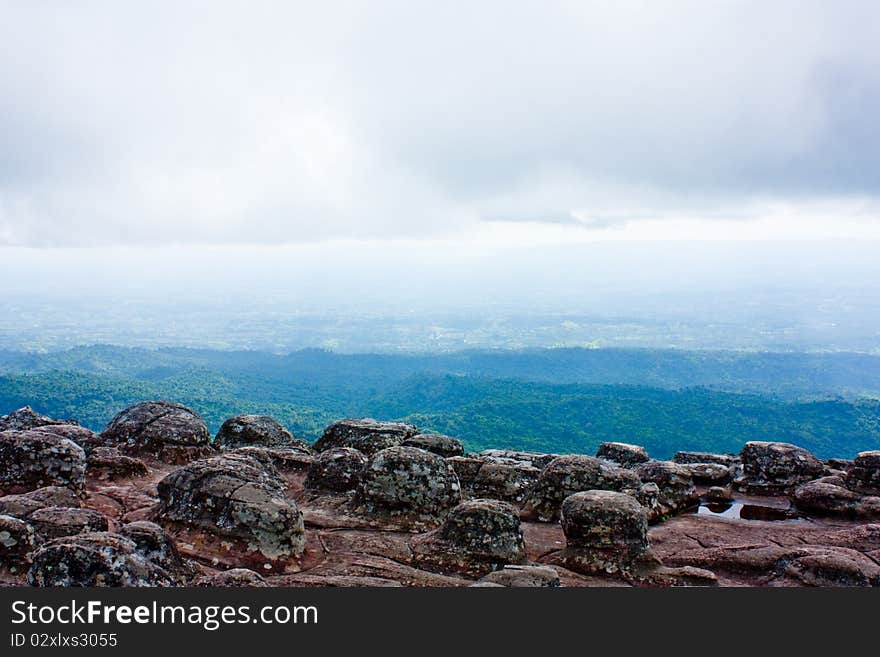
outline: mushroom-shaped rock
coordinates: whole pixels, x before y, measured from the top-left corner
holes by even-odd
[[[735,486],[744,492],[751,494],[780,495],[786,494],[798,485],[822,476],[826,470],[824,464],[807,450],[788,443],[751,441],[746,444],[741,453],[743,472],[734,482]]]
[[[541,470],[535,467],[524,464],[512,464],[489,461],[482,465],[469,485],[463,489],[469,497],[498,499],[510,502],[518,505],[523,503],[540,476]]]
[[[414,425],[392,422],[381,422],[369,418],[365,419],[348,419],[337,421],[326,428],[322,436],[314,445],[314,449],[318,452],[337,447],[350,447],[358,450],[368,456],[386,448],[399,445],[405,440],[419,434],[418,429]]]
[[[566,539],[566,548],[563,559],[566,566],[575,571],[584,573],[599,572],[614,573],[628,570],[635,561],[645,553],[648,547],[647,532],[647,515],[644,508],[633,496],[613,491],[591,490],[573,494],[563,501],[561,523]]]
[[[658,494],[656,498],[647,508],[650,520],[655,520],[697,505],[699,501],[699,496],[694,486],[693,480],[687,466],[680,465],[669,461],[650,461],[637,467],[635,472],[645,484],[654,483],[658,488]]]
[[[17,570],[19,566],[27,562],[29,553],[34,549],[37,543],[37,538],[33,527],[27,522],[19,518],[4,514],[0,514],[0,566],[4,566],[13,571]]]
[[[235,568],[222,571],[203,577],[198,580],[197,585],[202,587],[223,588],[239,588],[268,587],[269,585],[263,577],[256,572],[252,570],[244,568]]]
[[[858,491],[874,495],[880,495],[880,450],[860,452],[854,460],[852,465],[847,469],[846,480],[848,487]]]
[[[535,483],[526,501],[524,512],[527,517],[533,517],[542,522],[558,521],[563,500],[574,493],[587,490],[637,491],[641,485],[639,478],[630,470],[612,465],[600,459],[584,455],[564,455],[558,457],[546,466]]]
[[[105,531],[108,529],[108,521],[103,515],[91,509],[76,508],[59,506],[48,506],[36,510],[28,516],[27,520],[34,528],[40,541],[45,541],[62,537],[85,533]]]
[[[77,507],[81,506],[81,500],[75,492],[68,488],[56,486],[49,486],[25,493],[14,495],[8,495],[0,498],[0,514],[10,515],[25,519],[32,513],[38,509],[51,506],[72,507]]]
[[[560,586],[560,578],[558,573],[555,569],[545,566],[523,565],[507,565],[501,569],[491,572],[481,578],[480,582],[489,583],[512,588],[554,588]]]
[[[120,534],[108,532],[97,532],[59,538],[46,543],[32,554],[32,562],[28,574],[28,581],[32,586],[51,587],[138,587],[171,586],[178,583],[176,577],[141,553],[134,541]]]
[[[436,570],[465,573],[474,576],[481,576],[505,564],[517,564],[525,561],[525,548],[517,510],[510,504],[498,500],[478,499],[464,502],[452,509],[440,528],[414,541],[412,547],[416,563],[421,567]]]
[[[86,462],[84,449],[67,438],[37,428],[32,430],[0,432],[0,489],[7,493],[25,492],[48,486],[63,486],[78,492],[82,491],[84,486]]]
[[[131,454],[150,454],[165,462],[177,464],[204,457],[214,451],[210,444],[210,435],[206,424],[196,412],[180,404],[164,401],[147,401],[129,407],[114,417],[101,434],[101,440],[105,446],[114,447]]]
[[[76,425],[76,421],[72,420],[57,420],[41,414],[35,411],[29,406],[26,406],[6,415],[0,416],[0,431],[15,430],[26,430],[49,425]]]
[[[434,434],[419,434],[403,440],[402,445],[406,446],[415,447],[446,457],[462,456],[464,453],[464,448],[462,443],[459,439],[444,435]]]
[[[145,463],[140,459],[122,454],[116,448],[108,447],[97,447],[89,451],[87,458],[87,473],[90,478],[106,481],[112,481],[135,477],[142,477],[148,475],[148,469]]]
[[[367,463],[367,457],[354,448],[341,447],[324,451],[317,455],[309,469],[304,485],[307,489],[318,492],[339,493],[355,490],[360,482]]]
[[[602,442],[599,446],[596,456],[613,462],[625,467],[630,467],[648,461],[649,457],[644,447],[620,442]]]
[[[435,524],[453,507],[461,501],[460,485],[454,470],[443,457],[417,448],[397,446],[379,451],[370,458],[357,491],[354,507],[359,512],[393,519],[411,528]]]
[[[170,473],[158,483],[159,506],[158,517],[163,523],[180,524],[224,538],[240,541],[242,552],[249,554],[255,553],[270,561],[299,556],[303,551],[305,540],[302,514],[294,501],[285,497],[284,485],[277,472],[271,466],[246,456],[227,454],[195,461]]]
[[[215,437],[215,444],[224,449],[229,449],[248,446],[277,447],[296,447],[306,451],[310,450],[308,443],[293,437],[291,433],[272,417],[261,415],[250,415],[246,414],[232,417],[225,421]]]

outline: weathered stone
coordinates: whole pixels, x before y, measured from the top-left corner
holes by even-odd
[[[599,445],[596,456],[600,458],[608,460],[625,467],[630,467],[648,461],[649,457],[644,447],[620,442],[604,442]]]
[[[462,442],[455,438],[448,436],[436,434],[420,434],[406,439],[402,443],[403,446],[417,447],[444,457],[462,456],[464,453],[464,448]]]
[[[874,561],[856,552],[843,550],[825,551],[817,550],[813,553],[798,557],[790,561],[785,567],[785,573],[809,586],[873,587],[880,586],[880,566]]]
[[[180,404],[164,401],[146,401],[127,408],[114,417],[101,434],[100,438],[104,446],[115,447],[127,454],[148,454],[168,463],[177,464],[204,457],[214,451],[210,444],[210,435],[206,424],[196,412]]]
[[[161,526],[149,521],[137,521],[124,524],[118,532],[135,543],[137,551],[153,563],[157,564],[168,572],[182,576],[191,574],[191,570],[184,562],[173,539]]]
[[[352,448],[342,447],[324,451],[315,457],[313,464],[309,469],[304,485],[308,490],[334,493],[341,493],[355,490],[361,481],[367,462],[367,457],[357,450]]]
[[[854,460],[853,465],[846,470],[846,482],[849,487],[855,490],[875,495],[880,495],[880,450],[860,452]]]
[[[493,571],[481,578],[480,582],[496,584],[504,587],[519,588],[554,588],[560,586],[560,577],[555,569],[544,566],[518,565],[506,565],[502,569]]]
[[[355,500],[355,508],[361,512],[389,516],[412,528],[435,523],[461,501],[460,485],[454,470],[443,457],[417,448],[400,446],[386,448],[373,455],[366,468]]]
[[[90,451],[87,457],[87,473],[90,478],[109,481],[134,477],[142,477],[148,475],[148,469],[145,463],[139,459],[122,454],[115,448],[106,447],[96,447]]]
[[[178,523],[222,537],[241,541],[246,552],[255,552],[269,560],[276,560],[299,556],[303,551],[305,540],[302,514],[294,501],[285,497],[284,484],[273,467],[248,456],[226,454],[191,463],[168,474],[158,485],[159,502],[158,517],[164,523]]]
[[[223,571],[221,571],[202,578],[197,582],[197,586],[217,588],[241,588],[268,587],[269,585],[264,578],[253,570],[242,568],[236,568]]]
[[[4,566],[12,570],[17,570],[19,566],[27,562],[29,553],[33,551],[37,543],[35,531],[29,523],[19,518],[8,515],[0,514],[0,567]]]
[[[33,511],[27,518],[28,523],[32,525],[40,541],[45,541],[65,536],[70,536],[84,533],[106,531],[108,527],[108,521],[103,515],[91,509],[76,508],[59,506],[48,506]]]
[[[60,425],[64,424],[73,425],[77,424],[75,420],[62,420],[54,419],[36,412],[30,406],[26,406],[6,415],[0,416],[0,432],[11,430],[26,430],[49,425]]]
[[[457,457],[451,457],[446,460],[453,468],[456,473],[463,488],[465,488],[474,481],[479,471],[487,461],[486,459],[472,456],[461,456]]]
[[[308,451],[295,447],[272,448],[252,446],[230,449],[226,453],[250,456],[264,462],[271,463],[274,468],[281,472],[292,473],[306,472],[313,464],[315,457],[310,448]]]
[[[55,587],[110,587],[171,586],[178,583],[174,576],[139,552],[135,542],[119,534],[107,532],[97,532],[59,538],[45,544],[32,554],[32,563],[28,573],[28,581],[32,586]]]
[[[734,483],[738,489],[750,494],[783,495],[791,491],[794,487],[823,475],[825,471],[825,465],[807,450],[788,443],[755,441],[746,443],[741,453],[743,471],[742,476],[737,478]]]
[[[524,464],[510,464],[489,461],[483,464],[474,478],[464,490],[468,497],[497,499],[519,505],[523,503],[540,476],[541,470],[535,467]]]
[[[500,449],[486,449],[479,453],[478,457],[492,462],[533,467],[542,469],[560,455],[552,454]]]
[[[802,485],[796,489],[792,497],[796,506],[803,511],[820,516],[838,516],[854,518],[880,518],[880,496],[865,496],[838,485],[822,480],[815,480]]]
[[[672,459],[674,463],[683,464],[712,463],[728,466],[736,465],[737,457],[731,454],[718,454],[706,452],[682,451],[677,451]]]
[[[444,571],[459,572],[473,576],[480,576],[505,564],[525,562],[525,547],[518,514],[513,506],[503,501],[482,499],[466,501],[452,509],[440,528],[414,541],[412,547],[415,560],[420,567]]]
[[[221,427],[215,438],[215,444],[224,449],[233,449],[239,447],[253,446],[274,448],[285,447],[294,447],[307,452],[311,450],[310,446],[304,441],[294,438],[291,433],[272,417],[259,415],[237,415],[226,420]]]
[[[556,458],[544,468],[528,496],[524,509],[524,516],[544,522],[551,522],[558,520],[563,500],[574,493],[587,490],[637,491],[642,483],[632,471],[612,465],[600,459],[584,455],[565,455]]]
[[[699,497],[687,466],[677,464],[670,461],[650,461],[637,467],[635,472],[644,483],[655,483],[660,491],[656,501],[647,508],[649,519],[653,521],[698,505]]]
[[[51,506],[76,507],[81,506],[81,500],[75,492],[68,488],[56,486],[49,486],[25,493],[14,495],[10,495],[0,498],[0,514],[10,515],[25,519],[32,513],[38,509]]]
[[[336,422],[327,427],[322,436],[314,445],[315,451],[320,452],[337,447],[351,447],[369,456],[389,447],[398,446],[405,440],[419,434],[418,429],[414,425],[392,422],[381,422],[368,418],[366,419],[347,419]]]
[[[68,439],[38,428],[32,430],[0,432],[0,489],[6,493],[25,492],[48,486],[64,486],[78,492],[82,492],[84,485],[86,464],[84,451],[80,446]]]
[[[641,557],[648,548],[646,510],[635,498],[628,494],[603,490],[588,490],[570,495],[563,501],[561,523],[566,540],[566,547],[563,558],[565,565],[576,572],[592,573],[596,572],[615,573],[628,570],[637,558]]]
[[[713,486],[706,491],[706,499],[711,502],[728,502],[732,500],[732,492],[729,487]]]
[[[694,483],[705,485],[720,485],[728,483],[733,479],[733,468],[731,467],[716,463],[690,463],[688,464],[676,464],[689,473]]]

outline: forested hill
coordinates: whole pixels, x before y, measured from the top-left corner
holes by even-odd
[[[738,452],[745,440],[783,440],[802,445],[822,456],[850,456],[856,452],[880,447],[880,358],[856,354],[753,354],[624,350],[552,350],[521,352],[473,352],[436,356],[340,355],[311,350],[280,356],[265,353],[179,350],[153,351],[112,347],[87,347],[53,354],[0,353],[0,415],[27,403],[52,416],[75,417],[89,428],[100,429],[117,412],[131,403],[152,398],[174,399],[198,410],[214,432],[226,417],[244,412],[273,414],[299,436],[313,441],[328,422],[346,416],[370,416],[382,419],[407,419],[428,430],[457,435],[472,449],[506,447],[555,452],[593,452],[600,441],[619,440],[644,444],[654,456],[667,457],[680,448]]]

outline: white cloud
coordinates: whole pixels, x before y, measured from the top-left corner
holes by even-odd
[[[503,230],[564,239],[643,238],[713,234],[877,236],[880,142],[874,118],[880,111],[880,53],[873,34],[880,10],[871,2],[594,3],[560,2],[415,2],[78,4],[6,3],[0,35],[0,245],[53,245],[286,242],[332,239],[445,238]]]

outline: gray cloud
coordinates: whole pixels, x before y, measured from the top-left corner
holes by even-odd
[[[0,244],[39,245],[268,242],[431,236],[470,230],[480,219],[564,223],[598,229],[647,216],[740,217],[757,204],[862,199],[873,208],[880,191],[880,51],[875,44],[880,7],[874,2],[694,2],[502,2],[244,3],[57,4],[4,2],[0,39]]]

